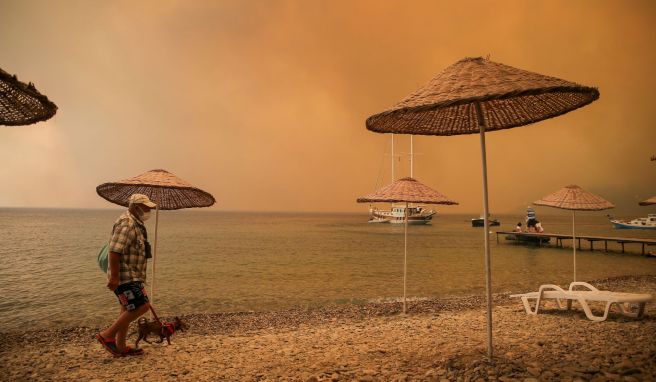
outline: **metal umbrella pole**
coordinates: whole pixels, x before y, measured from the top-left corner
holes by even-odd
[[[573,251],[573,255],[574,275],[573,280],[575,283],[577,279],[576,276],[576,246],[575,225],[575,210],[572,210],[572,225]]]
[[[153,251],[152,255],[153,261],[151,275],[151,290],[149,298],[150,303],[152,304],[154,303],[155,285],[155,271],[156,261],[157,247],[158,231],[159,209],[159,204],[157,204],[156,207],[155,230],[154,236]]]
[[[404,222],[404,270],[403,302],[403,314],[406,314],[406,291],[407,269],[407,242],[408,220],[408,202],[405,203]]]
[[[482,170],[483,203],[484,231],[484,245],[485,261],[486,283],[487,311],[487,356],[491,358],[493,356],[492,339],[492,315],[491,272],[491,263],[489,243],[489,214],[488,191],[486,155],[485,134],[485,121],[483,117],[480,103],[476,101],[475,105],[480,131]]]

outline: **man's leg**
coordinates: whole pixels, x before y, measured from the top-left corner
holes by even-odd
[[[138,307],[132,311],[127,311],[122,314],[117,321],[121,321],[121,325],[118,326],[116,334],[116,340],[117,348],[120,352],[124,352],[127,346],[126,342],[127,334],[129,327],[130,323],[137,319],[149,310],[150,304],[146,303]]]
[[[116,339],[116,346],[119,352],[125,351],[126,347],[126,341],[127,333],[130,323],[135,320],[148,311],[150,304],[146,303],[133,310],[129,311],[122,307],[122,312],[116,321],[109,327],[99,334],[106,340]]]
[[[115,341],[116,333],[117,331],[116,326],[120,318],[123,314],[123,313],[127,311],[125,307],[122,305],[120,305],[120,310],[119,315],[113,324],[105,329],[99,333],[105,340],[114,341]]]

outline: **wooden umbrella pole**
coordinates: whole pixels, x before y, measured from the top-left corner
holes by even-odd
[[[572,210],[572,226],[573,246],[573,256],[574,274],[573,281],[576,282],[576,246],[575,225],[575,210]]]
[[[403,288],[403,314],[406,314],[406,290],[407,268],[407,241],[408,219],[408,202],[405,203],[404,222],[404,265]]]
[[[484,243],[485,261],[486,283],[487,307],[487,354],[490,359],[493,355],[492,344],[492,307],[491,284],[491,264],[489,242],[489,216],[488,193],[487,171],[486,158],[485,131],[485,121],[482,112],[480,103],[476,101],[475,105],[479,124],[480,132],[481,151],[482,161],[483,210],[484,224]]]

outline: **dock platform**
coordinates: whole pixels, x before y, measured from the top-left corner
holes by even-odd
[[[594,251],[594,242],[604,242],[604,251],[608,252],[608,243],[613,242],[621,245],[621,252],[625,253],[625,244],[640,244],[642,248],[642,254],[646,255],[646,247],[652,246],[656,246],[656,239],[629,238],[593,236],[584,235],[578,236],[577,234],[576,239],[578,242],[577,248],[582,251],[581,240],[587,240],[589,244],[589,250]],[[520,243],[523,238],[528,242],[535,242],[538,246],[542,245],[542,241],[541,238],[556,238],[556,246],[563,247],[563,240],[572,240],[572,235],[553,233],[532,233],[524,232],[502,231],[496,231],[497,244],[499,241],[499,235],[515,235]]]

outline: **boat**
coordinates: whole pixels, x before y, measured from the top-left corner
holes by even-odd
[[[534,243],[539,245],[543,244],[547,244],[549,243],[551,239],[550,237],[534,236],[522,235],[523,234],[517,235],[512,235],[508,234],[510,235],[506,235],[505,239],[507,240],[516,241],[519,243],[524,243],[522,242],[530,243]]]
[[[405,213],[406,205],[392,205],[391,210],[380,209],[375,207],[370,207],[370,223],[382,223],[403,224],[405,219]],[[421,225],[429,223],[436,213],[434,210],[425,208],[423,205],[408,206],[408,225]]]
[[[473,227],[484,227],[484,219],[485,218],[481,217],[479,218],[475,218],[471,219],[472,228]],[[500,222],[496,219],[489,219],[488,223],[490,227],[491,226],[500,226]]]
[[[615,229],[639,229],[656,230],[656,214],[648,214],[647,218],[638,218],[628,221],[616,219],[611,219],[610,221],[613,225]]]
[[[370,217],[368,223],[377,224],[382,223],[403,224],[405,215],[405,205],[392,205],[390,209],[385,209],[369,206]],[[423,225],[429,223],[437,212],[422,205],[408,205],[408,225]],[[394,139],[394,134],[392,134],[391,141],[391,149],[392,165],[391,169],[392,181],[395,181],[395,166]],[[410,177],[414,177],[413,168],[413,160],[414,156],[413,149],[413,137],[410,135]]]
[[[382,217],[376,217],[372,215],[368,223],[389,223],[390,221],[390,219]]]

